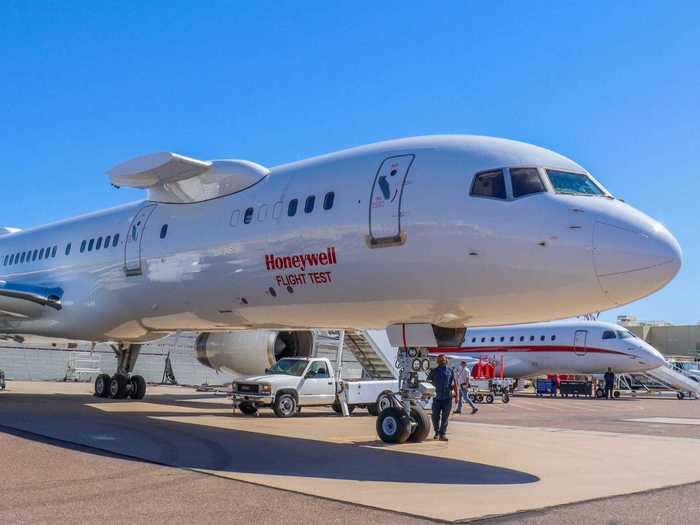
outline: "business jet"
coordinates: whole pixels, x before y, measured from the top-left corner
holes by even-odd
[[[451,360],[474,359],[496,363],[496,375],[501,375],[501,366],[505,377],[520,379],[546,374],[576,374],[587,375],[604,373],[610,368],[616,373],[641,373],[666,365],[666,360],[660,352],[625,328],[609,323],[593,321],[561,321],[556,322],[483,328],[468,329],[463,346],[456,348],[432,348],[431,353],[446,354]]]
[[[303,350],[304,330],[330,328],[358,329],[399,327],[403,346],[454,346],[463,340],[465,327],[542,321],[604,310],[639,299],[665,286],[681,268],[681,250],[668,229],[616,197],[582,167],[558,153],[520,142],[479,136],[429,136],[383,142],[270,168],[245,160],[199,160],[172,153],[156,153],[134,158],[108,171],[112,186],[146,189],[146,200],[21,231],[6,227],[0,241],[0,333],[111,342],[118,358],[118,372],[112,377],[100,375],[95,384],[96,395],[139,398],[146,392],[143,377],[131,375],[141,344],[180,330],[201,332],[200,348],[225,346],[233,330],[283,330],[286,356]],[[268,346],[249,349],[273,360]]]

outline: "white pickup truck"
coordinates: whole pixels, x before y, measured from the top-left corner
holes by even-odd
[[[380,410],[391,404],[387,394],[398,390],[398,380],[343,380],[337,383],[333,366],[327,358],[283,358],[263,375],[250,377],[234,381],[232,385],[232,394],[234,405],[243,413],[249,415],[255,414],[260,407],[272,407],[278,417],[289,417],[297,414],[303,406],[331,406],[336,412],[341,413],[339,395],[346,397],[350,411],[358,407],[366,407],[371,414],[376,416]]]

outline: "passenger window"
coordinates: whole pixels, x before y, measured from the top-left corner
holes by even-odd
[[[490,342],[494,342],[495,341],[495,337],[491,337],[490,340]]]
[[[500,338],[500,342],[504,342],[505,338],[503,336],[501,337]]]
[[[65,254],[67,256],[69,255],[71,251],[72,245],[73,244],[69,243],[66,245]]]
[[[104,244],[104,248],[106,249],[110,247],[111,237],[111,235],[108,235],[105,239]]]
[[[275,220],[279,219],[281,215],[282,211],[283,203],[280,201],[273,206],[272,218]]]
[[[516,198],[527,195],[546,191],[544,185],[536,168],[517,168],[513,169],[510,169],[511,181],[513,189],[513,197]]]
[[[83,253],[85,251],[86,245],[86,240],[83,240],[81,243],[80,249],[80,253]]]
[[[254,209],[251,207],[246,209],[244,216],[244,224],[249,224],[252,220],[254,212]]]
[[[314,208],[315,202],[315,196],[312,195],[307,197],[305,204],[304,210],[307,214],[312,212]]]
[[[514,336],[511,336],[510,338],[510,342],[514,342],[515,339]]]
[[[58,246],[55,245],[52,250],[51,257],[54,258],[56,257]]]
[[[541,336],[540,337],[540,341],[545,341],[545,336],[543,335]]]
[[[24,263],[25,261],[26,256],[26,252],[22,252],[21,256],[20,263]]]
[[[476,343],[476,338],[472,338],[472,343]]]
[[[484,337],[483,338],[482,336],[481,341],[483,344],[486,340],[486,338]]]
[[[39,250],[35,249],[32,254],[32,261],[37,261],[38,251]]]
[[[334,192],[327,192],[324,198],[323,207],[324,210],[329,210],[333,207],[334,201],[334,196],[335,196]]]
[[[236,226],[239,222],[240,218],[240,210],[234,210],[231,217],[230,221],[230,225],[232,226]]]
[[[505,183],[503,173],[500,169],[479,174],[475,176],[471,191],[472,196],[496,198],[506,200],[506,194]]]
[[[556,339],[556,335],[552,335],[551,338],[552,341],[555,341]]]
[[[531,342],[534,341],[535,337],[534,336],[530,336],[530,340]]]
[[[96,250],[100,250],[102,245],[103,238],[101,237],[100,236],[97,240],[96,246],[95,248]]]
[[[87,247],[88,252],[92,251],[93,249],[95,240],[94,239],[90,239],[88,245],[88,249]]]
[[[39,260],[42,260],[44,257],[44,248],[41,248],[39,254]]]
[[[524,336],[520,336],[520,341],[523,342],[524,340]]]
[[[4,258],[3,266],[7,266],[8,262],[8,258],[7,254]]]
[[[118,234],[116,234],[113,239],[113,241],[112,246],[115,247],[118,245],[120,235]]]
[[[324,362],[315,362],[310,365],[309,370],[306,375],[311,378],[329,378],[328,370]]]
[[[298,205],[298,199],[293,199],[289,202],[288,207],[288,216],[292,217],[296,214]]]
[[[165,239],[167,235],[168,229],[168,224],[164,224],[161,228],[160,233],[160,239]]]
[[[614,331],[610,330],[605,330],[607,331],[604,331],[602,339],[615,339],[616,337],[616,335]]]

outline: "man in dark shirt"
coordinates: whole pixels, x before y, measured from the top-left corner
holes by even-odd
[[[604,375],[605,387],[605,397],[608,399],[613,399],[613,392],[615,379],[615,375],[609,367],[607,371]]]
[[[453,370],[447,367],[447,356],[441,355],[437,357],[438,363],[438,367],[431,370],[428,376],[428,380],[432,383],[436,390],[436,394],[432,404],[432,421],[435,432],[434,439],[438,439],[442,441],[448,441],[446,433],[448,422],[452,407],[452,398],[458,395],[457,384],[454,377]]]

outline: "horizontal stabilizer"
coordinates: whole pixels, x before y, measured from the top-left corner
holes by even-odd
[[[269,173],[268,169],[258,164],[243,160],[226,160],[204,161],[168,152],[160,152],[134,158],[116,166],[108,172],[109,181],[116,187],[128,187],[149,190],[149,200],[157,202],[183,203],[204,201],[238,192],[258,182]]]

